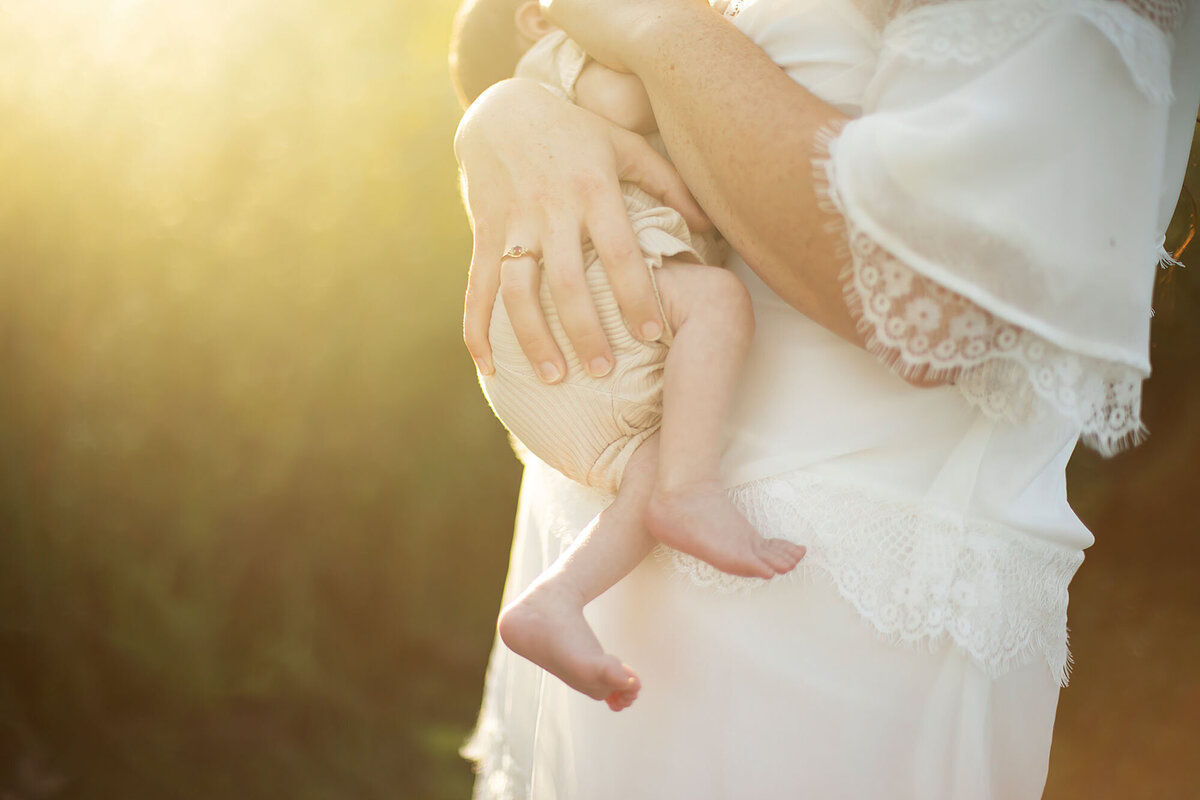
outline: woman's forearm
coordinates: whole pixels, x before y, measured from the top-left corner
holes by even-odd
[[[776,293],[815,322],[858,344],[863,340],[844,302],[840,277],[839,234],[827,230],[828,215],[819,208],[813,173],[814,138],[821,129],[846,117],[797,84],[730,23],[703,7],[690,4],[644,17],[621,53],[626,65],[641,78],[650,97],[661,134],[676,165],[698,201],[744,260]]]

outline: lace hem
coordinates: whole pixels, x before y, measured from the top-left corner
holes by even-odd
[[[1139,90],[1156,102],[1169,103],[1173,98],[1170,74],[1170,45],[1168,37],[1181,22],[1184,10],[1183,0],[1161,0],[1139,4],[1126,0],[975,0],[969,2],[931,3],[897,15],[887,29],[886,48],[911,59],[934,63],[956,62],[970,64],[997,58],[1030,36],[1053,15],[1074,14],[1090,21],[1118,50]]]
[[[840,129],[828,128],[817,137],[814,182],[823,210],[831,215],[831,229],[845,234],[843,282],[845,299],[869,350],[899,374],[953,379],[965,398],[991,418],[1020,423],[1050,408],[1079,425],[1083,442],[1107,457],[1141,442],[1147,432],[1140,420],[1142,371],[1126,364],[1083,355],[1050,343],[1040,336],[988,312],[966,298],[921,275],[884,248],[854,223],[838,196],[830,148]]]
[[[735,503],[761,534],[804,544],[809,550],[795,576],[817,571],[830,579],[840,595],[890,643],[909,646],[933,646],[948,639],[974,659],[993,679],[1040,656],[1064,687],[1070,671],[1066,621],[1068,584],[1083,559],[1082,552],[1038,540],[1008,526],[981,521],[968,521],[935,505],[907,502],[800,471],[744,484],[730,491]],[[752,591],[765,583],[729,575],[693,557],[660,546],[657,554],[695,584],[726,591]]]

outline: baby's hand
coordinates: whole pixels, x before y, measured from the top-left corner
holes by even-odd
[[[641,81],[635,74],[614,71],[591,59],[579,75],[575,85],[577,105],[601,116],[627,130],[644,135],[658,130],[649,98]]]

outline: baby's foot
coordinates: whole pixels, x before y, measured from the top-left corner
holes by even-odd
[[[633,670],[611,655],[605,653],[582,613],[582,605],[577,596],[552,579],[534,584],[501,612],[498,627],[501,638],[511,650],[555,675],[572,688],[597,700],[605,700],[612,710],[618,711],[632,704],[640,688],[640,682]]]
[[[653,536],[666,545],[697,557],[728,573],[741,576],[768,578],[791,571],[803,557],[806,548],[781,539],[764,539],[735,508],[723,488],[716,481],[692,484],[670,490],[658,488],[652,497],[646,517],[646,523]]]

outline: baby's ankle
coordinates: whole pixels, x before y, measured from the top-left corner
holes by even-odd
[[[545,574],[532,586],[529,594],[538,596],[538,600],[542,602],[552,602],[574,608],[581,608],[588,602],[582,586],[566,571],[558,571]]]

